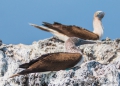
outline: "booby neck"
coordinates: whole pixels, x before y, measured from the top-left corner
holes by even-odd
[[[93,33],[97,34],[99,37],[99,39],[101,39],[103,34],[103,30],[102,21],[97,18],[96,17],[93,21],[93,29],[94,27]]]

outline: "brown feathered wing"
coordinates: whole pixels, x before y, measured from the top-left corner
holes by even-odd
[[[35,60],[33,60],[28,63],[27,63],[20,65],[20,68],[26,68],[26,69],[22,71],[17,74],[14,75],[9,78],[11,78],[15,76],[22,75],[30,73],[40,72],[51,71],[55,71],[62,70],[73,67],[74,66],[81,60],[82,56],[81,54],[77,53],[64,53],[60,52],[62,53],[52,53],[43,55],[37,59]]]
[[[87,40],[95,40],[99,39],[99,36],[96,34],[84,28],[73,25],[64,25],[60,23],[55,22],[52,24],[46,22],[42,22],[44,23],[42,24],[50,29],[54,30],[60,33],[68,36],[69,37],[76,37]],[[30,24],[33,26],[37,28],[41,29],[45,31],[51,32],[51,31],[40,26],[34,24]]]

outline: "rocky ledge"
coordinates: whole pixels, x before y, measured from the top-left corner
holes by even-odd
[[[22,69],[18,68],[18,66],[24,63],[28,62],[33,59],[35,59],[42,55],[47,53],[60,52],[64,52],[64,42],[59,40],[55,37],[54,37],[39,41],[38,42],[34,42],[30,45],[26,45],[22,44],[15,45],[11,44],[7,45],[4,44],[0,45],[0,86],[120,86],[120,39],[113,40],[107,39],[100,41],[94,41],[97,43],[93,44],[83,44],[79,46],[78,46],[82,52],[83,54],[84,59],[84,63],[81,66],[72,68],[73,69],[66,70],[62,70],[53,72],[41,73],[33,73],[25,75],[21,75],[13,78],[8,78],[12,75],[24,69]]]

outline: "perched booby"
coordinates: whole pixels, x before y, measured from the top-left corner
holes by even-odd
[[[78,47],[75,47],[83,41],[82,39],[75,37],[70,37],[65,43],[66,52],[62,52],[54,53],[45,54],[34,60],[33,60],[28,63],[23,64],[18,67],[20,68],[24,68],[26,69],[22,71],[10,77],[10,78],[20,75],[22,75],[30,73],[41,72],[52,71],[56,71],[63,70],[68,68],[72,68],[72,67],[80,65],[83,61],[82,53],[81,52]]]
[[[105,14],[103,14],[105,13],[101,11],[97,11],[96,13],[95,11],[93,22],[93,28],[94,28],[93,32],[90,31],[84,28],[73,25],[64,25],[60,23],[55,22],[52,24],[45,22],[43,22],[43,26],[39,26],[35,24],[30,24],[30,25],[45,31],[50,32],[56,36],[60,39],[64,41],[65,41],[70,37],[76,37],[87,40],[97,40],[101,38],[103,34],[102,17],[103,18]]]

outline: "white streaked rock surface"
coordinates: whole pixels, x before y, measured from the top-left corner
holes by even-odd
[[[95,41],[98,43],[92,44],[84,44],[80,46],[78,46],[81,50],[85,59],[83,65],[82,63],[81,67],[76,67],[72,69],[68,70],[62,70],[55,72],[47,72],[46,74],[40,73],[33,73],[25,75],[18,76],[13,78],[7,78],[10,76],[24,69],[19,68],[17,67],[21,64],[28,62],[33,59],[35,59],[43,54],[47,53],[60,52],[64,52],[64,43],[54,37],[48,39],[37,41],[39,42],[33,42],[33,44],[29,45],[20,44],[16,45],[11,45],[13,44],[7,45],[4,44],[0,46],[0,86],[46,86],[119,86],[120,84],[120,39],[117,39],[113,41],[109,40],[99,41]]]

